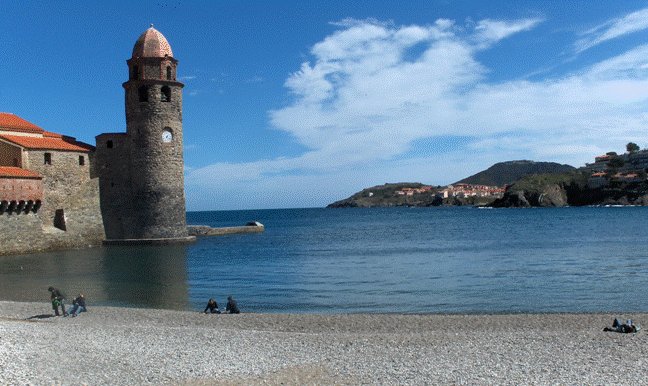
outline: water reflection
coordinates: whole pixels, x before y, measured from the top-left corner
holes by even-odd
[[[188,303],[187,269],[186,265],[187,255],[187,246],[183,245],[174,246],[120,247],[104,248],[103,268],[106,279],[105,287],[106,295],[105,302],[153,308],[185,309]]]
[[[68,295],[68,304],[80,291],[84,293],[90,304],[179,309],[185,309],[188,303],[187,270],[187,247],[183,245],[173,246],[145,247],[110,247],[58,252],[52,252],[13,256],[0,259],[0,276],[2,280],[0,287],[0,298],[21,301],[40,302],[49,300],[48,286],[55,286]]]

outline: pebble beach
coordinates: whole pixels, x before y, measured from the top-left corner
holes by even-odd
[[[642,328],[648,319],[648,314],[524,314],[482,315],[320,314],[254,313],[205,315],[201,312],[89,306],[89,311],[76,317],[54,317],[49,303],[31,303],[0,301],[0,385],[369,385],[648,385],[648,335],[644,328],[634,335],[601,331],[617,317],[632,320]]]

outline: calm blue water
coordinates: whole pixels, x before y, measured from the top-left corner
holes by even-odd
[[[259,221],[267,227],[265,233],[203,238],[191,246],[131,248],[123,247],[101,248],[10,257],[0,261],[0,299],[7,300],[48,301],[48,285],[58,286],[70,296],[82,291],[96,304],[200,310],[210,297],[222,304],[230,293],[237,300],[243,312],[306,312],[329,313],[351,312],[458,313],[567,312],[645,312],[648,308],[648,228],[646,224],[648,207],[612,208],[479,209],[475,208],[434,208],[302,209],[242,211],[189,212],[188,224],[203,224],[216,227],[243,225],[250,221]]]

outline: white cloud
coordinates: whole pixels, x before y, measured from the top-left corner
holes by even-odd
[[[483,134],[482,129],[472,126],[458,127],[465,109],[471,101],[465,92],[476,87],[487,71],[474,58],[476,43],[492,42],[505,38],[518,31],[526,30],[539,23],[540,18],[511,22],[483,21],[478,24],[473,35],[463,40],[449,31],[454,23],[445,20],[439,21],[433,26],[409,26],[397,28],[386,25],[366,22],[346,23],[349,27],[330,36],[313,47],[314,64],[303,62],[301,70],[290,77],[285,85],[299,98],[291,106],[272,113],[272,125],[289,132],[320,157],[320,166],[341,158],[352,162],[389,159],[406,151],[412,141],[437,135],[452,134],[468,135]],[[415,60],[403,60],[409,48],[422,43],[426,46]]]
[[[648,73],[648,45],[643,45],[638,47],[620,55],[604,61],[593,66],[589,72],[588,76],[591,77],[613,79],[638,78],[646,77]]]
[[[487,47],[492,43],[496,42],[522,31],[526,31],[531,29],[544,20],[541,18],[535,18],[531,19],[526,19],[511,21],[490,20],[490,19],[480,21],[475,28],[474,40],[483,48]]]
[[[303,63],[301,69],[290,76],[285,84],[295,99],[287,107],[271,112],[271,125],[286,132],[310,150],[300,156],[238,164],[218,164],[187,172],[187,186],[217,186],[224,196],[248,197],[263,194],[270,207],[322,205],[374,184],[401,181],[416,181],[434,184],[447,184],[482,170],[496,162],[519,159],[561,162],[579,166],[608,150],[622,151],[626,143],[640,135],[648,124],[648,46],[642,46],[570,75],[538,81],[518,80],[499,83],[488,80],[488,70],[476,58],[496,42],[537,26],[541,18],[510,21],[480,21],[472,31],[457,29],[452,21],[440,20],[429,26],[398,26],[372,21],[346,20],[339,24],[343,28],[314,45],[311,51],[314,61]],[[471,138],[458,145],[449,145],[439,153],[428,153],[414,160],[406,155],[419,141],[443,136]],[[251,200],[237,207],[255,207]]]
[[[604,23],[583,33],[581,38],[575,42],[576,51],[579,53],[607,41],[639,31],[648,29],[648,9],[643,9]]]

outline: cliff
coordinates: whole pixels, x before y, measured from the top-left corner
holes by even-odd
[[[616,205],[635,205],[648,206],[648,182],[627,182],[610,180],[601,186],[593,186],[588,183],[589,175],[581,173],[568,173],[566,174],[542,174],[525,176],[508,186],[502,198],[496,200],[489,206],[496,207],[553,207],[576,206]]]

